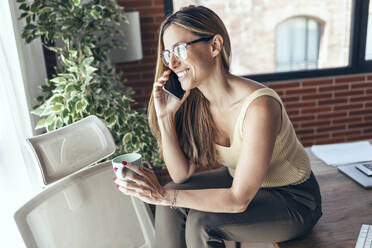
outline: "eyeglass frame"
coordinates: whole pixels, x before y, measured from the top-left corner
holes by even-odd
[[[164,64],[164,65],[169,66],[170,58],[171,54],[173,53],[176,57],[178,59],[186,59],[187,57],[187,47],[192,44],[203,41],[208,41],[210,40],[215,36],[214,35],[207,37],[203,37],[192,41],[186,42],[181,42],[175,45],[171,50],[172,51],[167,50],[163,50],[161,53],[161,57]],[[185,46],[186,52],[186,58],[181,58],[174,52],[176,47],[180,47],[178,46]],[[164,57],[164,52],[169,52],[169,61],[167,64]]]

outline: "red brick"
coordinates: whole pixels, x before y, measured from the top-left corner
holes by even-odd
[[[349,141],[356,141],[367,140],[372,139],[372,134],[364,134],[366,135],[362,135],[353,137],[347,137],[346,140]]]
[[[328,144],[342,143],[346,140],[345,139],[337,138],[332,138],[334,139],[318,140],[316,142],[317,145]]]
[[[319,92],[334,91],[343,90],[347,90],[349,87],[350,86],[346,84],[344,85],[329,86],[325,87],[319,87]]]
[[[372,87],[372,82],[368,82],[364,83],[355,83],[351,84],[351,89],[361,88],[365,88]]]
[[[372,102],[366,102],[365,105],[366,108],[371,108],[372,106]],[[371,98],[371,100],[372,100],[372,99]]]
[[[344,110],[355,109],[362,108],[363,106],[363,104],[361,103],[357,103],[355,104],[349,104],[337,106],[334,106],[334,110]]]
[[[368,101],[372,99],[372,96],[365,96],[361,97],[354,97],[349,99],[351,103],[358,102]]]
[[[298,102],[300,98],[299,96],[294,96],[288,97],[285,96],[281,97],[281,98],[284,104],[288,102]]]
[[[154,75],[155,77],[154,73],[156,72],[148,72],[150,73],[146,72],[144,73],[142,73],[141,78],[146,79],[154,79]]]
[[[352,128],[357,128],[368,127],[372,127],[372,122],[366,122],[362,123],[350,124],[349,126],[350,130]]]
[[[310,141],[308,142],[303,142],[301,139],[300,141],[305,148],[310,147],[313,145],[314,145],[314,143]]]
[[[152,87],[152,81],[146,80],[133,81],[127,80],[129,81],[124,84],[131,87]]]
[[[372,80],[372,75],[368,75],[367,78],[367,80]]]
[[[329,112],[331,111],[331,107],[329,106],[325,106],[327,107],[319,107],[306,109],[302,109],[301,112],[302,114],[313,113],[325,112]]]
[[[125,73],[134,74],[138,74],[139,72],[146,71],[150,71],[155,69],[155,65],[153,64],[143,64],[133,63],[129,63],[127,64],[120,64],[117,70],[123,71]],[[125,74],[124,75],[125,77]]]
[[[156,23],[143,23],[145,24],[141,24],[141,32],[154,33],[154,31],[159,29],[160,25]]]
[[[143,48],[144,47],[157,47],[158,43],[156,40],[146,40],[142,41]]]
[[[372,94],[372,89],[367,89],[366,92],[366,94]]]
[[[334,104],[347,103],[347,99],[346,98],[342,98],[340,99],[336,99],[322,100],[317,103],[320,105],[330,105]]]
[[[280,97],[281,99],[284,95],[285,97],[285,92],[281,90],[275,90],[275,91]]]
[[[288,90],[286,92],[287,95],[291,95],[296,94],[296,95],[301,94],[299,95],[304,94],[315,94],[316,92],[316,88],[298,88],[300,89]]]
[[[302,96],[302,99],[305,100],[317,99],[330,98],[332,97],[332,93],[323,93],[321,94],[305,95]]]
[[[126,10],[128,8],[134,9],[138,10],[143,8],[147,8],[151,6],[152,6],[152,0],[141,0],[131,1],[125,0],[127,1],[121,1],[119,0],[118,3],[119,5],[124,6],[124,10]]]
[[[153,64],[155,68],[156,64],[156,60],[157,60],[156,56],[148,56],[144,57],[141,61],[141,63],[146,64]]]
[[[160,23],[164,21],[165,19],[165,17],[163,16],[159,16],[155,17],[155,18],[154,22],[156,23]]]
[[[335,93],[335,97],[350,96],[360,95],[364,95],[364,90],[356,90],[352,91],[348,90],[350,91],[341,92],[337,92]]]
[[[363,76],[353,76],[351,77],[344,77],[336,78],[335,81],[336,79],[336,84],[339,83],[344,82],[348,82],[363,81],[365,80],[365,77]]]
[[[350,116],[357,115],[372,114],[372,109],[364,109],[366,110],[355,111],[351,111],[349,114]]]
[[[372,121],[372,116],[363,116],[364,120],[367,121]]]
[[[365,129],[364,128],[363,133],[372,133],[372,128],[370,129]]]
[[[315,120],[315,116],[314,115],[310,115],[306,116],[302,115],[300,116],[292,117],[291,120],[293,122],[299,122],[309,120]]]
[[[317,86],[324,85],[322,86],[327,85],[331,85],[333,83],[333,79],[319,79],[321,80],[316,80],[306,81],[302,82],[303,87]]]
[[[351,123],[358,122],[362,121],[362,117],[350,117],[346,118],[336,119],[332,120],[333,125],[334,124],[343,124],[347,123],[347,124]]]
[[[141,15],[145,15],[160,14],[164,14],[164,8],[162,7],[150,7],[152,8],[141,9],[139,10],[140,14]]]
[[[320,114],[319,114],[317,119],[325,119],[339,117],[345,117],[347,116],[347,112],[330,112],[332,113]]]
[[[324,134],[316,135],[306,136],[302,136],[301,138],[301,142],[302,140],[307,141],[312,140],[323,139],[330,138],[330,134],[328,133]]]
[[[287,111],[288,116],[295,116],[299,114],[299,110],[289,110],[291,111]]]
[[[311,102],[303,102],[295,103],[285,104],[285,108],[288,109],[298,108],[311,107],[315,107],[316,105],[317,104],[313,101]]]
[[[271,83],[267,84],[267,86],[275,90],[275,89],[292,88],[299,88],[300,84],[299,82],[292,82],[288,83]]]
[[[150,16],[145,16],[140,18],[140,22],[141,24],[148,23],[154,23],[154,17]]]
[[[301,123],[301,127],[303,128],[312,127],[317,127],[321,126],[330,125],[331,121],[329,120],[325,120],[323,121],[319,121],[309,122],[305,122]]]
[[[303,135],[309,134],[313,134],[314,133],[314,129],[313,128],[309,128],[307,129],[302,129],[296,130],[296,134],[300,136]]]
[[[344,130],[346,129],[346,125],[332,125],[332,126],[321,128],[317,128],[317,131],[318,133],[325,132],[333,131],[338,130]]]
[[[353,131],[348,131],[336,132],[332,133],[332,137],[336,137],[345,136],[347,137],[356,135],[360,135],[361,133],[361,131],[359,130],[355,130]]]
[[[164,4],[164,0],[152,0],[154,6],[155,5],[163,5]]]
[[[156,54],[157,53],[157,49],[155,48],[143,48],[143,55],[146,56],[151,56]]]

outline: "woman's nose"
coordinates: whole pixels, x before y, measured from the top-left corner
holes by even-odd
[[[169,68],[173,70],[174,68],[178,67],[178,66],[180,63],[180,59],[172,53],[171,52],[169,64]]]

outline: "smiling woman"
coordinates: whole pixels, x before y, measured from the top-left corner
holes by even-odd
[[[148,109],[151,127],[160,145],[161,153],[173,182],[162,188],[151,170],[136,170],[137,175],[123,175],[136,183],[127,183],[122,180],[114,179],[123,193],[135,196],[148,203],[157,205],[155,223],[157,245],[162,248],[169,247],[225,247],[224,240],[255,242],[278,242],[295,238],[308,233],[317,222],[322,214],[319,187],[310,167],[310,161],[302,145],[298,139],[280,98],[275,91],[258,82],[237,76],[230,72],[231,45],[226,29],[220,18],[211,10],[202,6],[187,6],[167,17],[161,25],[159,35],[158,57],[152,94]],[[175,73],[185,93],[181,99],[176,99],[162,89],[169,79],[171,73]],[[217,169],[198,172],[199,168],[221,167]],[[128,169],[136,169],[131,163],[127,163]]]

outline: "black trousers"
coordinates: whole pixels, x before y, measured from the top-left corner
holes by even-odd
[[[289,240],[303,235],[310,231],[322,215],[321,206],[321,198],[318,184],[312,172],[310,178],[302,184],[271,188],[261,188],[243,213],[214,213],[182,208],[173,209],[163,206],[156,206],[155,227],[157,248],[184,248],[225,247],[223,240],[228,240],[246,242],[279,242]],[[225,166],[216,170],[199,173],[194,175],[186,182],[182,184],[169,183],[166,187],[176,189],[227,188],[231,186],[233,180]]]

